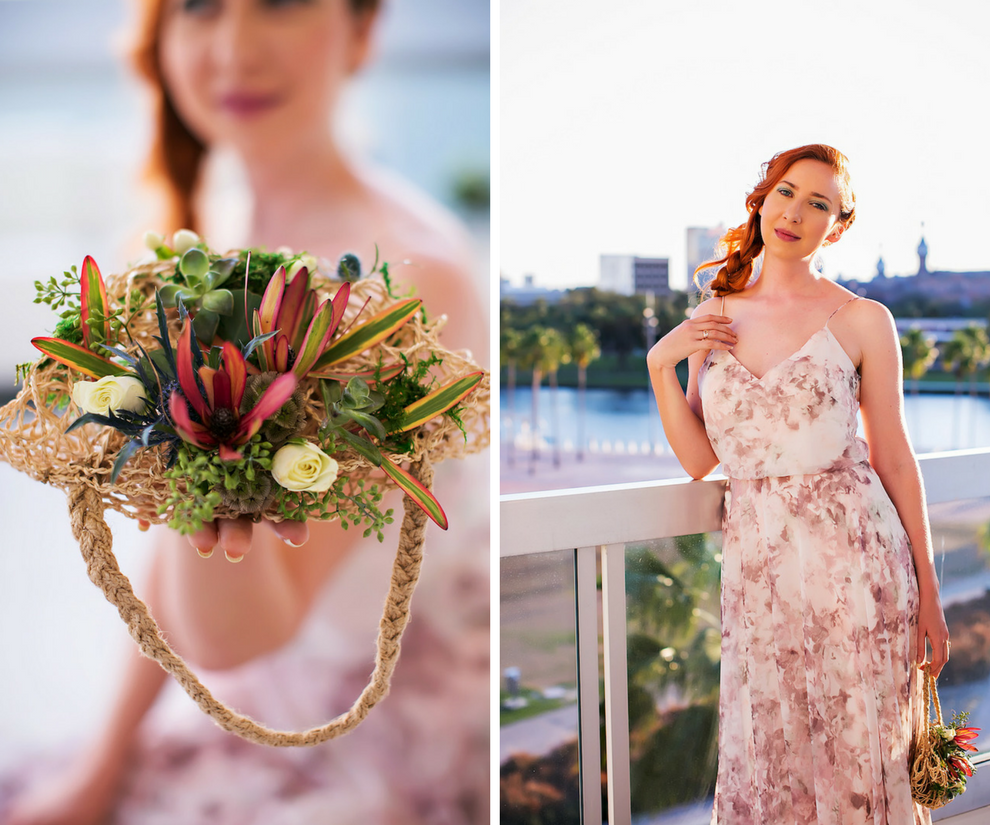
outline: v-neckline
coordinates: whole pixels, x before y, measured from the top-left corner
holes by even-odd
[[[831,334],[826,321],[826,324],[821,327],[810,335],[806,341],[797,349],[788,356],[779,361],[772,366],[761,376],[756,376],[746,365],[741,362],[731,350],[726,351],[732,358],[747,374],[752,379],[758,383],[762,383],[765,378],[784,364],[791,361],[803,351],[820,333],[825,332]],[[846,356],[847,360],[852,363],[843,347],[843,352]]]

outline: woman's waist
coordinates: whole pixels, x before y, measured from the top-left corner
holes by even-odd
[[[869,450],[865,441],[857,436],[850,439],[814,442],[805,440],[793,444],[786,439],[756,447],[745,448],[740,443],[712,443],[720,460],[723,474],[730,478],[743,479],[782,478],[832,472],[861,465],[869,466],[868,459]]]
[[[721,468],[723,474],[728,478],[729,482],[786,482],[790,480],[855,471],[857,475],[863,473],[874,474],[872,466],[867,459],[842,458],[823,466],[778,468],[755,467],[734,469],[723,464]]]

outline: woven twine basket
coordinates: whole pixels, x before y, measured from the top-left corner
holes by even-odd
[[[935,678],[931,673],[930,668],[927,664],[924,669],[923,684],[923,698],[926,720],[923,728],[916,741],[911,766],[911,787],[913,800],[929,809],[941,808],[952,799],[938,790],[936,786],[945,787],[952,782],[945,764],[936,753],[933,745],[941,735],[935,728],[943,725],[942,713]],[[933,703],[936,713],[936,722],[929,720],[929,705]]]
[[[0,409],[0,460],[38,480],[66,491],[73,534],[79,544],[91,580],[116,608],[143,654],[155,660],[178,681],[193,700],[224,729],[251,741],[272,746],[315,745],[353,730],[387,693],[399,653],[402,633],[408,621],[410,600],[419,577],[427,515],[406,497],[399,541],[378,635],[376,663],[371,679],[349,710],[324,725],[304,732],[276,731],[232,710],[216,699],[165,640],[157,624],[120,569],[112,549],[112,536],[103,516],[105,507],[159,525],[170,518],[157,512],[169,495],[164,454],[155,448],[136,453],[111,488],[110,477],[115,457],[127,438],[112,428],[89,424],[66,435],[64,431],[79,413],[73,404],[59,413],[56,400],[70,397],[74,380],[68,369],[44,357],[31,370],[18,397]],[[435,462],[485,450],[489,444],[490,375],[486,376],[460,404],[460,417],[467,435],[446,415],[433,419],[414,431],[414,451],[407,455],[388,455],[397,462],[410,462],[410,472],[430,489]],[[381,355],[385,362],[426,360],[433,352],[441,358],[443,375],[451,377],[481,370],[464,354],[443,349],[437,338],[443,320],[425,323],[417,312],[390,340],[337,366],[345,371],[373,368]],[[173,262],[144,265],[105,279],[110,308],[124,307],[135,289],[150,298],[161,283],[161,274],[175,270]],[[393,303],[380,277],[369,277],[352,284],[351,295],[340,329],[346,329],[360,311],[363,320]],[[340,475],[354,480],[371,478],[384,490],[397,485],[352,450],[335,453]],[[127,324],[135,345],[126,347],[129,352],[157,348],[158,323],[152,300],[151,309]],[[300,435],[313,437],[324,414],[316,379],[305,379],[301,385],[307,393],[307,428]],[[310,284],[325,298],[340,285],[315,273]],[[181,329],[177,317],[169,319],[173,344]],[[235,517],[239,514],[219,505],[214,517]],[[263,516],[276,521],[282,518],[273,508]]]

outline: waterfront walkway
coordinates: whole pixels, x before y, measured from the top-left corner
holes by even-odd
[[[516,448],[513,461],[510,466],[507,446],[503,445],[500,458],[500,494],[506,494],[596,486],[687,477],[673,453],[654,455],[586,452],[582,461],[572,452],[562,451],[559,466],[554,466],[552,452],[548,449],[542,449],[538,459],[534,461],[529,451]]]

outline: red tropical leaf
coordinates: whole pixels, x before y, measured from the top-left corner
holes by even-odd
[[[209,449],[216,446],[216,440],[205,426],[195,422],[191,419],[186,402],[179,391],[174,391],[169,400],[169,406],[172,419],[176,429],[182,439],[203,449]]]
[[[247,372],[247,365],[239,349],[232,342],[225,342],[223,349],[223,367],[229,378],[230,382],[231,405],[233,409],[239,409],[243,396],[246,384]]]
[[[56,338],[46,337],[33,338],[31,343],[45,355],[67,366],[93,378],[98,379],[108,375],[131,375],[128,370],[96,354],[85,347]]]
[[[296,349],[295,342],[298,336],[300,327],[308,326],[309,319],[304,313],[309,292],[308,287],[308,272],[304,267],[297,274],[294,279],[285,286],[282,298],[272,329],[278,329],[286,336]]]
[[[281,407],[292,395],[297,384],[296,376],[291,373],[283,373],[277,377],[259,398],[254,407],[241,417],[237,434],[234,443],[242,443],[250,438],[260,429],[265,419],[277,412]]]
[[[179,382],[185,397],[199,415],[205,420],[209,417],[209,409],[201,394],[196,378],[193,362],[191,343],[191,324],[186,324],[179,337],[177,346],[176,361]]]
[[[81,322],[84,344],[88,347],[108,341],[110,332],[108,299],[104,282],[95,260],[90,256],[86,256],[83,263],[80,281]],[[89,323],[91,319],[104,319],[96,329]]]

